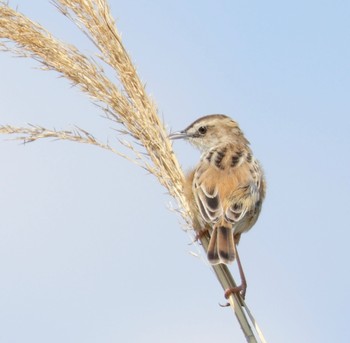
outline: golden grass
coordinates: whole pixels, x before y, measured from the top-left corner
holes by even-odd
[[[193,226],[188,204],[183,192],[183,173],[175,156],[165,128],[157,114],[157,109],[153,101],[149,98],[132,62],[123,45],[106,0],[58,0],[53,2],[60,12],[73,21],[91,40],[99,50],[99,59],[114,69],[123,88],[118,88],[106,75],[102,67],[97,64],[93,58],[86,57],[75,47],[58,40],[44,28],[8,6],[4,1],[0,1],[0,48],[18,56],[33,58],[39,62],[43,69],[56,71],[79,88],[104,110],[105,116],[121,128],[120,132],[128,135],[145,149],[146,155],[133,143],[123,141],[122,143],[129,148],[133,156],[124,155],[108,144],[96,140],[92,134],[80,128],[58,131],[32,125],[25,127],[16,127],[9,125],[0,125],[0,134],[14,135],[18,139],[29,142],[44,138],[50,138],[94,145],[112,152],[130,160],[152,173],[176,200],[181,214],[188,226]],[[231,295],[229,300],[248,342],[258,342],[242,306],[247,307],[239,295]],[[236,286],[227,266],[220,265],[212,267],[224,289]],[[200,240],[206,251],[209,238],[205,236]],[[261,334],[257,334],[261,342],[265,342]]]
[[[171,147],[166,131],[157,114],[157,110],[153,102],[149,99],[132,63],[122,44],[107,4],[103,1],[59,1],[55,2],[60,11],[73,19],[81,27],[86,24],[86,32],[102,53],[101,58],[117,71],[127,96],[106,76],[102,68],[95,62],[82,54],[74,46],[66,44],[57,40],[41,26],[4,4],[0,7],[0,36],[16,43],[15,47],[2,43],[3,50],[10,49],[12,53],[20,56],[31,57],[40,62],[44,69],[57,71],[80,88],[105,109],[106,116],[117,123],[125,126],[127,132],[144,146],[148,153],[147,157],[137,153],[138,163],[155,175],[161,183],[178,201],[183,209],[188,212],[187,204],[182,191],[182,173]],[[8,126],[2,126],[0,132],[13,134],[18,133],[30,135],[30,141],[46,137],[54,137],[60,139],[68,139],[82,142],[82,139],[63,132],[48,130],[45,134],[42,128],[12,128]],[[97,144],[86,139],[84,143]],[[130,144],[130,148],[136,153],[134,146]]]

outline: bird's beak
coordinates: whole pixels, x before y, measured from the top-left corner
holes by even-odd
[[[184,131],[179,131],[177,132],[172,133],[167,137],[170,137],[168,138],[172,140],[176,139],[179,139],[188,138],[188,134]]]

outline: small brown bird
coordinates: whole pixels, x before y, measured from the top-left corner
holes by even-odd
[[[249,146],[249,142],[244,136],[237,123],[225,115],[215,114],[202,117],[195,121],[183,131],[173,133],[169,137],[173,139],[185,138],[203,152],[199,163],[194,170],[190,172],[186,179],[185,191],[195,218],[195,229],[199,232],[209,229],[211,235],[207,255],[211,264],[230,264],[236,257],[242,282],[240,286],[226,291],[225,296],[227,297],[233,292],[240,292],[244,298],[246,289],[246,282],[236,246],[239,242],[242,233],[249,230],[256,222],[260,213],[262,202],[265,196],[265,181],[263,172],[259,162],[255,159]]]

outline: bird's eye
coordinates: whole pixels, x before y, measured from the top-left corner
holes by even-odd
[[[199,127],[198,132],[202,135],[204,135],[207,131],[207,127],[205,126],[201,126],[203,127]]]

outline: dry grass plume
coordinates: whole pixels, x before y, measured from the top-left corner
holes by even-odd
[[[158,115],[156,106],[146,93],[145,89],[138,76],[135,68],[123,45],[107,2],[103,0],[58,0],[53,2],[60,12],[74,22],[91,40],[100,52],[98,58],[111,67],[120,81],[121,87],[116,86],[106,75],[103,69],[95,60],[84,55],[74,46],[60,41],[44,28],[12,8],[6,3],[0,0],[0,49],[18,56],[33,58],[40,63],[42,69],[55,71],[78,87],[103,109],[106,117],[114,122],[123,134],[128,134],[134,143],[124,142],[131,152],[131,156],[123,154],[108,144],[96,140],[92,134],[78,127],[72,130],[59,131],[38,126],[15,127],[10,125],[0,125],[0,134],[10,135],[25,142],[30,142],[44,138],[50,138],[94,145],[112,152],[130,160],[152,173],[177,201],[181,215],[190,227],[192,222],[191,214],[183,190],[183,173],[175,156],[165,128]],[[248,342],[265,342],[262,335],[253,331],[249,322],[249,311],[240,296],[232,295],[229,300]],[[235,283],[226,266],[218,265],[213,268],[223,288],[234,287]],[[208,237],[202,237],[201,242],[205,250],[208,243]],[[145,155],[135,143],[139,144],[146,153]],[[259,331],[254,322],[254,327]]]

